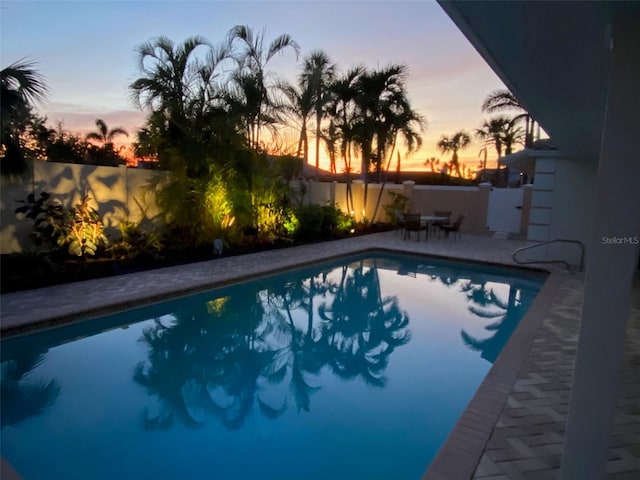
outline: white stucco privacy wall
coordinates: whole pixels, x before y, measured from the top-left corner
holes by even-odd
[[[78,204],[84,194],[89,195],[93,207],[97,210],[103,221],[106,233],[113,236],[119,236],[118,226],[122,221],[143,222],[152,220],[159,212],[154,197],[146,188],[153,177],[166,178],[167,173],[140,169],[132,169],[124,166],[114,167],[72,164],[51,162],[35,162],[33,166],[33,175],[29,180],[13,183],[3,178],[0,190],[0,253],[8,253],[27,250],[32,246],[28,235],[32,232],[33,222],[29,219],[24,219],[23,215],[14,212],[21,205],[18,201],[25,200],[30,193],[35,192],[37,199],[42,191],[51,194],[51,198],[60,201],[66,208]]]
[[[154,227],[162,227],[162,219],[158,218],[160,212],[149,186],[152,181],[164,181],[170,176],[168,172],[139,169],[46,162],[35,162],[32,178],[18,183],[11,183],[1,178],[0,193],[0,253],[9,253],[29,250],[32,246],[29,236],[34,222],[15,212],[20,200],[25,200],[33,190],[38,198],[41,192],[47,192],[67,208],[78,203],[86,192],[90,197],[92,205],[98,212],[104,223],[106,233],[113,238],[119,237],[118,225],[124,221],[139,222],[146,228],[152,221]],[[392,192],[403,195],[408,198],[407,210],[431,216],[435,210],[451,210],[453,220],[460,214],[466,215],[461,230],[471,232],[485,232],[487,228],[488,209],[491,186],[487,184],[471,187],[417,185],[412,181],[406,181],[402,184],[368,184],[365,203],[365,184],[357,179],[352,184],[353,207],[348,210],[346,183],[309,181],[302,184],[293,181],[290,186],[293,191],[304,192],[303,204],[335,205],[347,214],[353,214],[357,221],[389,222],[395,220],[388,217],[384,207],[392,201]],[[523,211],[523,218],[528,218],[526,207]]]

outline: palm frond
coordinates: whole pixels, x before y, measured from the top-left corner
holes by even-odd
[[[272,57],[281,52],[288,47],[292,48],[295,52],[296,56],[296,60],[298,59],[300,48],[298,44],[293,39],[289,34],[283,34],[274,39],[270,44],[269,49],[266,55],[265,63],[269,61]]]
[[[21,59],[0,71],[0,82],[3,98],[7,91],[12,90],[19,93],[25,103],[29,103],[42,101],[48,92],[48,88],[44,78],[35,68],[37,63],[33,61],[25,59]]]
[[[519,101],[509,90],[503,89],[499,89],[490,93],[484,100],[481,108],[483,112],[490,113],[507,110],[525,110],[521,103]]]

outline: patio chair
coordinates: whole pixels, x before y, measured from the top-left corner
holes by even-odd
[[[419,242],[420,236],[420,231],[426,229],[426,226],[423,226],[420,217],[421,217],[420,213],[405,213],[403,216],[404,231],[404,235],[403,239],[406,240],[407,236],[411,237],[411,232],[417,232],[417,239]]]
[[[392,221],[396,228],[395,229],[396,235],[403,232],[404,228],[404,215],[402,211],[398,209],[394,209],[393,212],[393,216]]]
[[[456,220],[456,221],[447,225],[442,225],[438,228],[445,232],[445,236],[449,238],[449,234],[453,232],[455,237],[460,237],[460,228],[465,216],[464,214],[460,214]]]
[[[441,226],[451,224],[451,219],[452,211],[437,210],[433,211],[435,216],[446,217],[446,220],[432,222],[432,233],[438,233]]]

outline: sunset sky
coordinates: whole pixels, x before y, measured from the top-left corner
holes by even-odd
[[[323,49],[342,71],[361,63],[373,69],[393,63],[403,63],[409,66],[408,91],[414,108],[427,119],[428,127],[423,136],[424,147],[403,162],[403,169],[422,166],[426,158],[433,156],[450,160],[437,151],[436,143],[442,135],[464,129],[471,133],[487,116],[481,113],[480,106],[487,93],[504,86],[437,4],[431,1],[278,1],[166,1],[158,0],[124,1],[114,0],[46,1],[2,0],[0,11],[0,68],[26,57],[36,61],[49,86],[48,101],[38,109],[47,116],[52,127],[62,120],[64,129],[81,134],[94,130],[96,118],[101,118],[111,127],[121,126],[132,134],[143,124],[146,114],[136,109],[130,100],[128,85],[137,78],[135,47],[153,37],[164,35],[178,43],[193,35],[202,35],[213,43],[221,42],[229,29],[238,24],[248,25],[256,31],[266,27],[267,42],[282,33],[289,33],[301,47],[301,58],[312,50]],[[292,50],[270,63],[271,68],[285,78],[294,80],[299,67]],[[475,143],[461,154],[461,159],[476,167],[481,146]],[[489,166],[495,166],[495,154],[490,151]]]

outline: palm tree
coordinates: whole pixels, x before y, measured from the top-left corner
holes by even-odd
[[[165,113],[169,122],[178,127],[184,128],[183,124],[189,100],[189,95],[192,89],[199,79],[198,64],[193,57],[194,52],[198,47],[208,45],[208,41],[201,36],[190,37],[181,44],[177,45],[167,37],[162,36],[144,43],[137,48],[139,68],[143,75],[130,85],[133,99],[139,106],[148,108],[153,111],[161,111]]]
[[[322,119],[325,114],[325,106],[328,101],[328,94],[329,86],[335,77],[335,65],[331,63],[327,54],[319,50],[311,52],[304,60],[303,65],[303,70],[300,76],[300,81],[301,85],[305,85],[309,92],[316,118],[316,133],[315,162],[316,170],[319,170],[319,149],[321,134],[321,123]],[[335,165],[333,165],[332,173],[335,173]]]
[[[330,164],[330,171],[335,174],[337,171],[337,166],[336,161],[337,151],[340,140],[340,134],[333,120],[330,120],[329,124],[321,133],[321,137],[325,142],[326,146],[326,150],[329,156]]]
[[[347,174],[347,211],[354,211],[354,204],[351,187],[352,153],[355,137],[354,124],[356,116],[354,101],[357,94],[357,86],[359,79],[366,71],[363,66],[356,66],[334,80],[329,87],[329,98],[326,106],[326,110],[329,120],[326,137],[328,139],[327,146],[330,152],[339,151],[344,163],[344,170]]]
[[[326,110],[329,120],[329,126],[325,131],[324,137],[331,156],[335,156],[338,147],[345,163],[345,171],[351,172],[351,162],[352,146],[357,146],[361,155],[361,174],[365,182],[365,205],[368,189],[368,172],[371,164],[374,164],[380,182],[383,166],[387,163],[387,170],[396,148],[398,137],[402,136],[409,151],[416,149],[421,143],[420,133],[424,128],[427,122],[412,109],[407,97],[405,82],[407,68],[403,65],[392,65],[383,69],[369,71],[362,67],[356,67],[334,81],[329,88]]]
[[[505,148],[505,155],[513,154],[513,147],[517,144],[524,145],[526,141],[526,135],[523,131],[521,127],[517,126],[516,121],[518,121],[514,118],[506,125],[502,133],[502,141]]]
[[[487,149],[487,145],[485,144],[480,150],[477,157],[482,158],[482,159],[479,164],[479,169],[480,169],[482,173],[481,178],[482,181],[485,181],[486,177],[487,154],[488,153]]]
[[[0,101],[2,118],[4,119],[31,107],[31,104],[43,100],[48,90],[43,76],[34,69],[36,62],[25,60],[21,60],[1,70],[0,71]]]
[[[515,145],[519,143],[523,143],[523,133],[521,128],[517,126],[518,118],[511,118],[502,116],[498,116],[489,120],[485,120],[482,126],[475,130],[475,136],[478,140],[482,141],[485,148],[489,146],[493,145],[497,154],[497,168],[499,168],[499,160],[503,152],[503,147],[505,154],[511,154]],[[486,168],[486,149],[485,152],[485,164],[482,168]]]
[[[296,151],[296,157],[303,156],[303,168],[306,168],[308,160],[308,146],[307,127],[308,121],[313,109],[310,89],[306,88],[306,86],[301,84],[296,86],[283,82],[279,86],[289,103],[284,109],[289,114],[300,131],[299,136],[298,145]]]
[[[101,119],[96,120],[97,131],[86,134],[86,141],[95,141],[101,144],[101,148],[108,148],[113,146],[114,137],[121,135],[129,136],[127,131],[120,127],[116,127],[112,129],[108,129],[107,124]]]
[[[235,104],[244,106],[247,126],[247,137],[249,145],[256,150],[260,145],[260,130],[263,126],[275,123],[276,118],[273,114],[274,101],[269,94],[269,90],[278,85],[267,85],[267,64],[277,54],[282,54],[286,48],[292,48],[298,58],[299,46],[289,34],[283,34],[275,38],[269,45],[266,51],[264,47],[265,29],[255,34],[250,27],[243,25],[236,25],[227,34],[228,49],[232,49],[235,42],[240,42],[242,50],[232,56],[236,62],[237,68],[232,77],[231,81],[237,87],[234,91],[236,95]]]
[[[429,167],[431,172],[434,173],[436,172],[436,167],[438,167],[440,163],[439,159],[435,157],[430,157],[429,159],[428,157],[424,163],[425,166]]]
[[[371,71],[366,71],[359,76],[355,85],[353,134],[355,143],[359,145],[361,154],[361,174],[365,180],[363,205],[367,205],[368,183],[368,172],[372,161],[375,166],[379,182],[381,182],[383,166],[387,163],[387,171],[394,152],[398,136],[403,136],[408,150],[411,151],[422,143],[419,133],[427,125],[423,118],[412,109],[407,98],[405,82],[407,68],[403,65],[392,65],[382,69]],[[381,189],[370,221],[374,221],[379,205],[382,193]]]
[[[128,137],[128,132],[120,127],[109,129],[106,124],[101,118],[96,120],[97,131],[91,132],[85,136],[86,141],[97,142],[101,146],[89,145],[88,152],[88,158],[90,163],[111,166],[117,166],[125,163],[125,159],[120,156],[118,152],[115,151],[113,143],[114,138],[119,135],[124,135]]]
[[[522,112],[521,114],[516,116],[513,120],[517,122],[523,120],[525,121],[525,147],[530,147],[533,142],[534,131],[536,122],[531,117],[524,105],[509,90],[503,89],[499,89],[490,93],[484,100],[481,108],[484,113],[492,113],[507,110],[514,110]]]
[[[382,168],[388,156],[392,158],[398,135],[402,135],[410,151],[420,146],[421,139],[419,133],[427,125],[423,118],[412,109],[408,101],[405,83],[407,67],[403,65],[392,65],[383,69],[366,72],[360,76],[356,85],[356,95],[354,99],[357,113],[355,125],[362,154],[362,173],[366,176],[371,160],[374,160],[379,182]]]
[[[493,145],[496,151],[498,159],[502,156],[503,142],[503,132],[505,128],[512,120],[506,117],[499,116],[489,120],[485,120],[481,127],[475,130],[475,137],[486,145]]]
[[[330,122],[337,131],[337,135],[340,140],[340,152],[347,172],[351,172],[351,162],[352,146],[354,142],[354,137],[353,124],[355,120],[355,111],[354,100],[357,94],[357,87],[360,77],[366,72],[365,67],[358,66],[353,68],[335,80],[329,87],[329,101],[327,105],[327,111],[330,118]]]
[[[23,175],[28,169],[28,164],[20,144],[19,137],[26,129],[33,104],[43,100],[48,90],[43,76],[35,70],[35,62],[23,59],[10,65],[0,71],[0,128],[2,159],[0,166],[0,173],[6,176]]]
[[[471,142],[471,137],[464,131],[462,130],[455,133],[449,137],[443,135],[437,145],[442,153],[452,152],[451,165],[456,171],[458,177],[462,177],[458,157],[458,151],[468,147]]]
[[[216,82],[220,65],[230,56],[227,44],[214,48],[204,37],[196,36],[187,39],[179,45],[166,37],[159,37],[144,43],[136,48],[141,76],[129,86],[134,101],[139,107],[152,110],[140,141],[149,147],[146,153],[155,149],[160,162],[175,172],[180,172],[190,179],[202,177],[209,171],[209,142],[214,133],[213,125],[220,126],[221,107],[215,104],[220,94]],[[194,52],[200,48],[206,55],[204,61],[197,59]],[[231,121],[225,112],[227,124]]]

